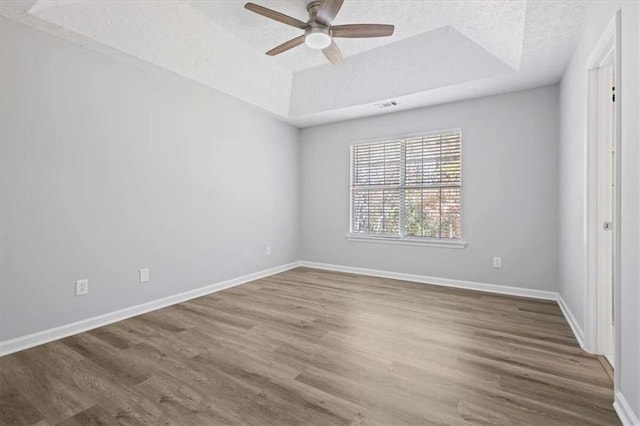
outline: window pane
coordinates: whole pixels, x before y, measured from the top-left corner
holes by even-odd
[[[418,237],[422,236],[422,229],[423,225],[421,204],[422,190],[405,190],[405,224],[404,235],[409,236]]]
[[[384,215],[383,214],[384,210],[383,203],[383,191],[368,191],[368,198],[369,202],[368,207],[368,219],[369,225],[368,232],[372,234],[382,234],[384,225],[383,219]]]
[[[459,132],[414,138],[406,140],[405,149],[406,154],[405,169],[405,185],[410,186],[441,185],[451,185],[460,184],[461,156],[461,136]]]
[[[383,235],[399,235],[399,189],[395,190],[359,190],[355,189],[352,194],[353,206],[352,232]]]
[[[400,199],[400,190],[384,190],[384,234],[389,235],[399,235]]]
[[[452,188],[432,188],[410,189],[405,190],[405,236],[418,237],[452,239],[461,239],[460,192],[459,186]]]
[[[440,238],[440,188],[424,188],[422,189],[409,189],[405,190],[405,212],[406,216],[405,225],[405,235],[413,237]]]
[[[401,141],[391,141],[387,142],[378,142],[370,144],[361,144],[353,146],[352,165],[353,174],[352,179],[354,187],[362,186],[385,185],[399,185],[401,173],[400,163],[401,153]]]
[[[368,232],[368,195],[368,191],[352,191],[352,233],[364,233]]]
[[[440,238],[451,239],[457,239],[461,238],[461,223],[460,200],[460,187],[455,188],[441,188],[441,231]]]

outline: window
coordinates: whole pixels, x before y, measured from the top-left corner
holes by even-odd
[[[411,137],[353,144],[351,155],[351,237],[377,237],[416,241],[423,240],[453,241],[461,239],[461,132],[457,130]]]

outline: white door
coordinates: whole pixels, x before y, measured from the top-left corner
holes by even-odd
[[[598,227],[597,236],[597,268],[598,292],[597,296],[598,314],[598,352],[606,357],[611,365],[614,365],[614,325],[613,287],[616,279],[613,275],[614,237],[613,227],[617,225],[613,221],[614,216],[615,178],[614,126],[615,120],[614,95],[614,68],[612,62],[608,65],[604,65],[597,69],[598,89],[597,134],[597,223]]]

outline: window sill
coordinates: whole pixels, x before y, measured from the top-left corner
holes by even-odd
[[[464,249],[467,245],[466,241],[458,240],[421,239],[415,238],[408,238],[386,237],[367,235],[346,234],[346,238],[351,241],[392,244],[418,246],[424,246],[457,249]]]

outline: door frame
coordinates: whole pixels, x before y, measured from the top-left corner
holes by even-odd
[[[615,82],[615,98],[614,109],[615,113],[614,128],[615,173],[613,178],[615,186],[614,196],[613,233],[613,266],[614,288],[613,294],[615,331],[614,358],[616,367],[620,365],[620,281],[621,263],[620,255],[621,243],[621,102],[622,97],[621,78],[621,34],[620,30],[621,14],[619,9],[610,21],[589,58],[586,68],[587,80],[587,110],[585,196],[585,250],[587,287],[585,333],[585,350],[591,353],[598,353],[598,320],[599,316],[597,298],[597,233],[600,225],[597,221],[597,109],[598,92],[597,81],[593,76],[594,72],[606,59],[612,51],[614,52]],[[619,381],[619,368],[614,368],[614,380],[616,391]]]

